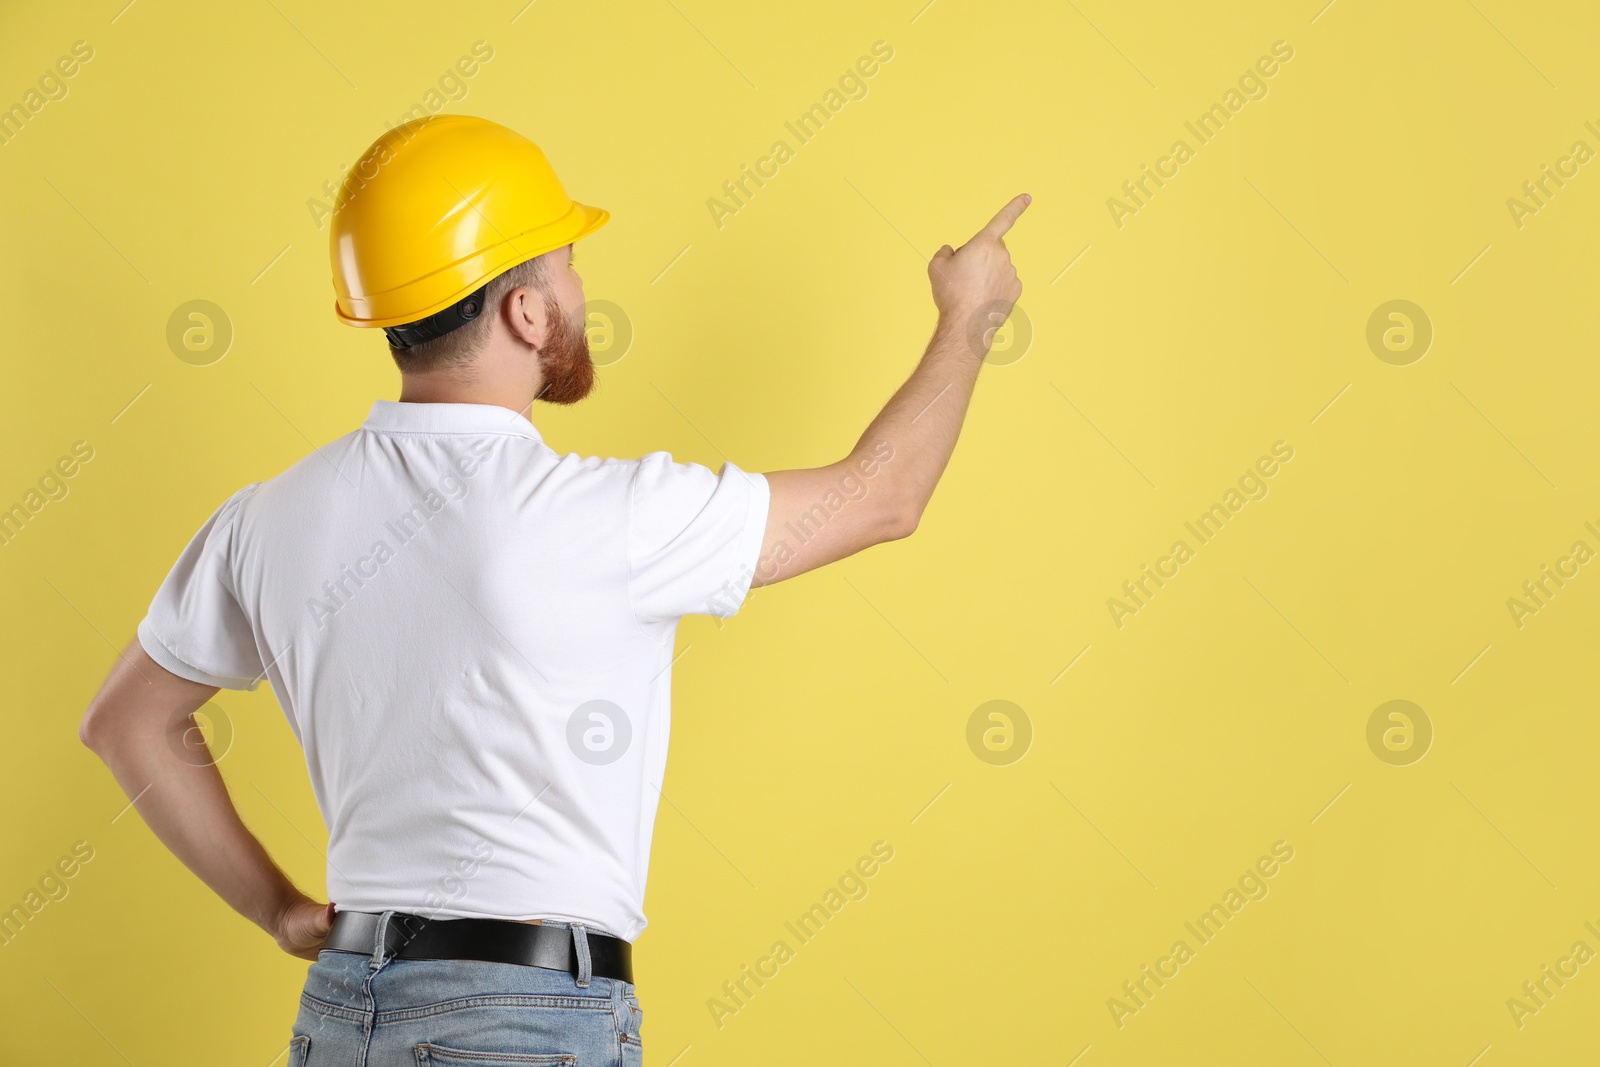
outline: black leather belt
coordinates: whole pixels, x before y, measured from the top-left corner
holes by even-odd
[[[540,967],[578,974],[578,961],[574,933],[570,927],[481,918],[432,919],[414,914],[393,913],[384,940],[384,956],[404,959],[449,960],[470,960]],[[370,955],[374,952],[380,914],[338,911],[322,949]],[[592,975],[632,983],[631,944],[625,940],[586,930]]]

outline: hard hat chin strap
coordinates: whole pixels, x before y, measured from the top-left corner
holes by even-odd
[[[484,299],[487,288],[487,284],[446,309],[426,318],[398,326],[385,327],[384,330],[393,348],[404,349],[444,335],[476,319],[484,309]]]

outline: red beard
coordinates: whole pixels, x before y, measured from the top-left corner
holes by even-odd
[[[544,384],[536,399],[555,404],[570,405],[582,400],[592,391],[595,378],[595,367],[591,360],[584,322],[584,313],[581,309],[575,319],[567,315],[553,296],[547,293],[545,297],[546,318],[550,325],[550,335],[545,346],[538,354]]]

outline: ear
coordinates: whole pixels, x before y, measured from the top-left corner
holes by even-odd
[[[542,296],[534,290],[520,286],[508,293],[502,302],[507,327],[513,337],[537,350],[542,350],[548,336],[549,325]]]

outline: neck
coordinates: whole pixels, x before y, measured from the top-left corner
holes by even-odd
[[[527,383],[493,382],[454,379],[440,375],[402,375],[400,403],[455,403],[497,405],[529,416],[535,393]]]

